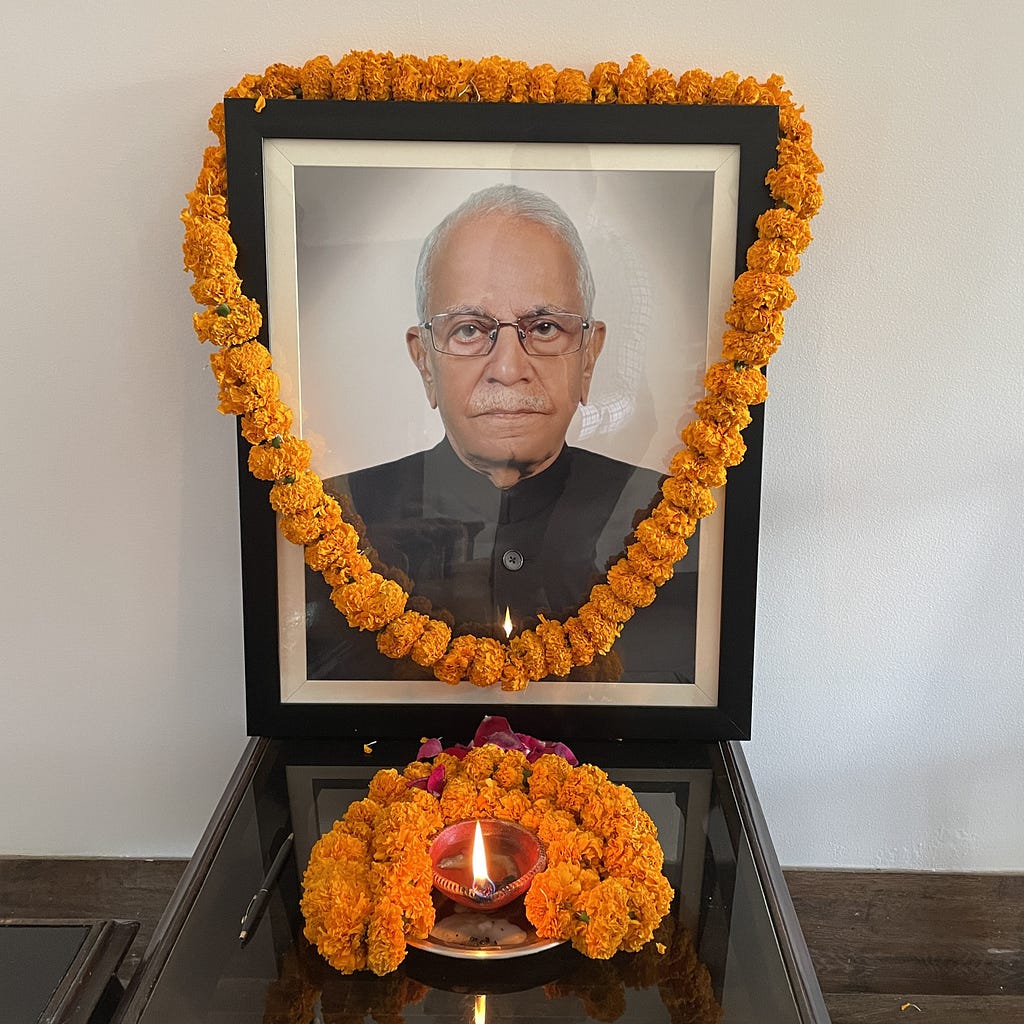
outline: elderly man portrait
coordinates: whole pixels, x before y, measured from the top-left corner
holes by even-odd
[[[594,277],[578,231],[561,207],[546,195],[514,185],[498,185],[475,192],[436,226],[423,243],[416,272],[417,322],[407,329],[404,342],[430,407],[438,411],[445,437],[431,449],[324,481],[357,523],[374,562],[409,588],[413,605],[451,622],[455,628],[502,637],[506,613],[513,629],[532,627],[540,614],[563,619],[585,601],[589,590],[630,541],[632,527],[654,502],[660,474],[565,443],[576,410],[587,403],[597,362],[614,340],[596,313]],[[696,544],[651,608],[638,611],[600,669],[610,678],[675,681],[692,677],[696,586]],[[371,636],[351,630],[330,604],[327,585],[312,573],[307,576],[307,670],[310,678],[388,678],[396,665],[376,653]],[[399,410],[380,409],[381,416],[400,415]]]

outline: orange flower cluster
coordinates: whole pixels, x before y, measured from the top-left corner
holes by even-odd
[[[490,817],[517,822],[537,834],[546,847],[548,867],[534,879],[524,901],[527,915],[541,937],[568,941],[590,958],[607,959],[620,949],[636,951],[649,941],[669,908],[674,892],[662,872],[663,855],[654,825],[629,788],[611,783],[605,773],[591,764],[574,767],[561,756],[546,753],[531,763],[524,752],[488,744],[470,749],[461,759],[444,751],[429,761],[413,761],[400,773],[394,769],[379,771],[371,781],[367,798],[352,804],[342,819],[314,845],[303,881],[301,908],[306,921],[305,934],[332,966],[345,974],[366,968],[379,975],[393,971],[405,956],[407,938],[425,938],[434,924],[430,843],[443,826],[464,820]],[[409,783],[426,778],[443,765],[446,780],[440,798]]]
[[[197,336],[220,347],[210,360],[219,388],[219,411],[241,417],[241,433],[253,447],[249,462],[254,476],[272,482],[271,501],[287,540],[318,549],[312,560],[333,588],[332,599],[352,627],[378,632],[378,647],[388,658],[410,658],[443,681],[522,691],[531,682],[587,666],[609,652],[635,608],[650,604],[687,550],[686,541],[716,505],[710,491],[725,484],[727,469],[740,463],[746,449],[740,433],[750,421],[749,407],[767,396],[762,370],[783,340],[783,312],[796,298],[787,278],[800,268],[800,255],[811,242],[809,222],[821,206],[820,162],[813,150],[811,129],[778,75],[762,83],[729,72],[717,77],[697,68],[675,76],[635,53],[624,69],[612,61],[599,63],[590,74],[490,56],[477,61],[353,50],[336,62],[322,54],[298,68],[274,63],[261,75],[246,75],[226,96],[251,99],[260,111],[268,100],[323,99],[350,101],[714,104],[767,104],[779,107],[779,162],[765,179],[777,204],[757,220],[758,237],[747,253],[748,270],[737,279],[723,337],[723,361],[712,366],[705,378],[706,396],[695,405],[696,418],[680,433],[684,447],[674,456],[653,512],[636,527],[635,540],[572,618],[546,621],[504,643],[469,635],[456,637],[446,623],[406,609],[409,596],[400,584],[373,572],[339,506],[309,467],[309,447],[291,434],[292,412],[279,398],[280,385],[266,349],[255,340],[263,323],[258,305],[244,295],[234,266],[237,253],[227,217],[223,103],[213,109],[209,124],[219,143],[205,151],[202,169],[181,218],[185,225],[184,265],[193,275],[192,295],[206,310],[193,316]]]

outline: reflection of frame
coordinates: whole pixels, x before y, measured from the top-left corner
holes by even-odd
[[[585,600],[588,584],[573,577],[620,551],[634,514],[649,503],[702,387],[703,367],[717,359],[725,310],[758,214],[770,204],[763,176],[775,164],[776,107],[610,108],[318,103],[270,103],[260,115],[241,100],[227,103],[230,210],[243,281],[267,312],[265,327],[295,427],[314,446],[314,467],[366,521],[364,544],[418,587],[411,592],[436,615],[446,610],[479,633],[499,627],[502,607],[519,628]],[[401,677],[334,611],[304,569],[301,550],[276,537],[263,485],[241,474],[247,681],[251,732],[388,735],[469,731],[482,713],[514,705],[516,726],[560,735],[745,736],[749,725],[760,456],[758,418],[746,431],[747,460],[730,473],[728,505],[702,523],[698,542],[654,602],[626,625],[610,656],[588,678],[544,681],[519,694]],[[577,358],[588,400],[569,425],[567,483],[539,525],[508,533],[508,509],[519,499],[508,478],[490,474],[486,442],[464,441],[453,422],[453,364],[463,373],[473,362],[437,350],[436,329],[420,322],[455,309],[509,324],[525,311],[580,313],[585,322],[581,353],[545,361],[513,339],[524,327],[503,326],[475,367],[505,351],[546,372]],[[493,222],[495,242],[467,266],[506,268],[497,289],[487,276],[470,302],[453,284],[440,308],[417,308],[412,284],[421,243],[432,227],[471,194],[509,184],[549,198],[575,225],[597,289],[593,310],[575,309],[583,300],[545,293],[543,301],[509,293],[507,266],[544,264],[531,250],[519,258],[508,212],[466,215],[439,242],[435,263],[466,251],[481,239]],[[531,470],[517,467],[548,507],[547,466]],[[509,558],[541,573],[528,587]],[[599,333],[604,345],[588,364],[588,346]],[[610,493],[607,520],[591,512]],[[570,562],[578,536],[587,550]],[[431,263],[431,289],[442,276]]]

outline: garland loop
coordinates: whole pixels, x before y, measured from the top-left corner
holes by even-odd
[[[257,478],[271,482],[270,499],[285,538],[306,548],[305,561],[332,585],[332,601],[353,628],[377,631],[379,651],[393,659],[408,657],[450,685],[468,679],[473,685],[515,691],[548,676],[562,676],[608,652],[635,608],[649,605],[687,550],[686,541],[716,505],[711,491],[725,483],[727,468],[739,464],[746,449],[740,433],[750,421],[749,406],[765,401],[767,390],[762,370],[783,340],[783,313],[796,299],[789,281],[812,238],[808,222],[819,210],[823,196],[816,177],[824,168],[811,147],[812,131],[777,74],[760,83],[732,72],[716,77],[698,68],[676,77],[635,54],[624,69],[614,62],[600,62],[587,77],[582,71],[490,57],[477,61],[353,51],[336,63],[321,54],[299,68],[274,63],[261,75],[247,75],[225,96],[252,99],[258,112],[269,99],[400,100],[406,101],[664,104],[769,104],[779,106],[779,161],[765,178],[777,205],[757,218],[758,240],[747,250],[747,270],[736,279],[723,337],[722,360],[710,367],[704,379],[706,394],[695,406],[696,417],[680,434],[684,446],[674,457],[652,513],[636,527],[635,541],[567,621],[547,620],[505,642],[472,635],[454,636],[449,624],[408,608],[409,595],[400,583],[374,572],[341,508],[310,467],[310,445],[291,434],[293,413],[279,398],[280,383],[267,350],[256,338],[263,324],[259,305],[243,294],[227,212],[223,103],[215,105],[208,123],[219,143],[206,149],[201,172],[181,217],[185,224],[184,265],[193,275],[192,296],[207,309],[193,316],[196,336],[219,347],[210,357],[222,413],[240,416],[242,436],[252,445],[248,467]]]

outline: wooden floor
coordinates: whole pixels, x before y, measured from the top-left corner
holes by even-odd
[[[785,873],[834,1024],[878,1024],[896,1021],[912,1024],[1023,1024],[1024,1008],[1024,875],[988,875],[798,870]],[[118,917],[141,921],[141,930],[119,973],[126,981],[137,964],[185,863],[172,860],[47,860],[0,857],[0,917]]]

